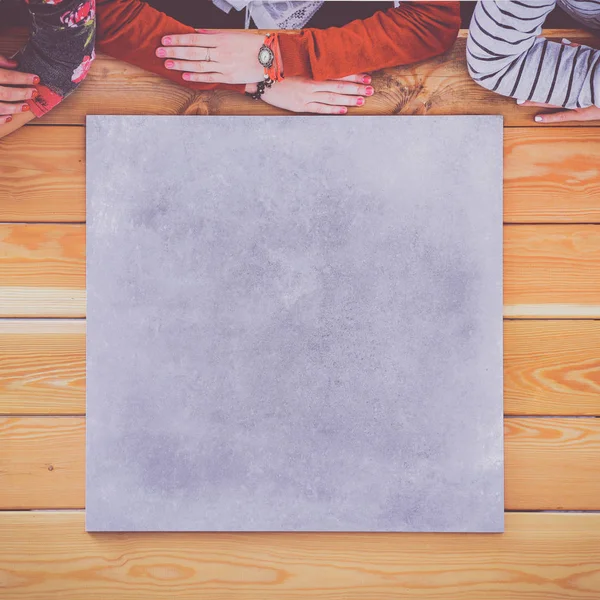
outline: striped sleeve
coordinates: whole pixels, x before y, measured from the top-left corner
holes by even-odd
[[[600,51],[585,46],[573,47],[550,41],[540,37],[543,23],[556,4],[555,0],[479,0],[472,18],[467,45],[467,59],[470,76],[480,85],[501,95],[573,109],[587,107],[593,105],[600,106]],[[597,4],[600,10],[600,2],[586,0],[586,5]]]

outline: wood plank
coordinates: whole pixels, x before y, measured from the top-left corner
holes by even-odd
[[[42,124],[83,124],[86,114],[282,114],[281,110],[232,92],[196,93],[124,63],[100,55],[79,90],[41,120]],[[352,109],[349,114],[503,114],[508,126],[536,125],[533,120],[536,109],[516,106],[515,101],[490,92],[475,84],[468,75],[465,59],[466,30],[462,30],[454,47],[442,56],[419,64],[380,71],[374,77],[375,95],[360,109]],[[546,30],[545,34],[550,38],[559,40],[567,36],[574,42],[593,44],[597,42],[592,35],[579,31]],[[22,41],[7,39],[0,48],[18,48]]]
[[[516,321],[505,321],[504,334],[504,383],[505,413],[515,415],[587,415],[600,416],[600,321]]]
[[[0,316],[75,317],[85,316],[85,225],[24,225],[0,225]]]
[[[0,514],[0,583],[11,600],[161,599],[218,600],[285,600],[313,598],[332,600],[388,600],[392,598],[413,598],[435,600],[597,600],[600,593],[600,514],[507,514],[505,534],[184,534],[85,534],[83,512],[48,513],[5,512]]]
[[[17,509],[33,507],[55,508],[84,506],[85,475],[85,419],[81,417],[34,417],[16,418],[0,418],[0,508],[13,508]]]
[[[39,221],[52,222],[85,221],[85,130],[81,127],[25,127],[0,141],[0,221]]]
[[[505,507],[515,510],[600,510],[600,419],[594,418],[505,418],[505,470],[506,476]]]
[[[86,373],[85,322],[64,320],[28,320],[22,321],[0,320],[0,414],[43,414],[52,415],[85,413],[85,383]]]
[[[600,321],[555,321],[507,320],[504,325],[504,372],[505,412],[509,415],[579,415],[600,416]],[[85,322],[65,320],[35,320],[0,320],[0,415],[36,414],[40,415],[85,414]]]
[[[600,317],[600,228],[596,225],[505,225],[504,252],[505,268],[504,279],[505,315],[511,317],[573,318]],[[5,224],[0,226],[0,317],[80,317],[85,315],[85,225],[47,225]]]
[[[554,129],[512,128],[505,131],[505,188],[504,217],[506,222],[600,223],[600,204],[597,199],[600,195],[600,138],[595,129],[577,128]],[[27,127],[0,141],[0,222],[80,222],[85,220],[85,131],[79,127],[56,126],[35,128]]]
[[[510,223],[565,223],[569,222],[590,223],[600,223],[600,136],[596,128],[568,128],[560,129],[510,128],[505,130],[504,159],[504,220]]]
[[[600,510],[600,418],[512,418],[505,418],[506,488],[505,507],[510,510]],[[84,508],[84,456],[85,434],[83,417],[11,417],[0,419],[0,509],[31,509]]]
[[[504,283],[505,317],[569,317],[580,318],[600,316],[600,228],[595,225],[513,225],[504,227]]]

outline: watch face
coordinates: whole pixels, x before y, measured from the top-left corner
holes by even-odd
[[[271,66],[274,56],[272,51],[268,47],[263,46],[259,52],[258,59],[261,65],[267,68]]]

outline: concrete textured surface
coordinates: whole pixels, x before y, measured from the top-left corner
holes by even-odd
[[[87,362],[87,530],[92,531],[501,531],[503,527],[502,360],[502,118],[486,117],[95,117],[87,119]]]

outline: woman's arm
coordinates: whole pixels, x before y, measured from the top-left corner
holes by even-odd
[[[543,23],[556,4],[556,0],[488,0],[478,2],[472,19],[467,46],[467,59],[470,74],[476,82],[489,90],[525,101],[530,101],[573,109],[595,105],[600,107],[600,51],[584,46],[575,47],[549,41],[541,37]]]
[[[94,58],[94,49],[96,25],[94,0],[65,0],[50,2],[46,0],[28,0],[28,7],[32,17],[32,30],[28,42],[15,58],[18,62],[20,71],[34,73],[39,76],[41,81],[36,87],[38,94],[36,98],[28,101],[31,110],[35,116],[41,116],[53,108],[64,98],[74,91],[85,77]]]
[[[167,69],[164,65],[164,60],[155,55],[164,35],[195,33],[194,28],[187,26],[157,10],[141,0],[97,0],[98,18],[98,49],[113,57],[130,63],[196,90],[208,90],[216,88],[234,89],[239,92],[244,92],[246,86],[240,85],[197,83],[184,81],[180,72]]]
[[[402,2],[400,7],[378,12],[367,19],[354,21],[344,26],[321,30],[308,28],[299,33],[279,36],[285,76],[302,76],[318,80],[332,79],[356,73],[373,71],[388,67],[413,63],[427,59],[442,53],[452,46],[457,36],[460,25],[460,3],[452,1],[430,2]]]

